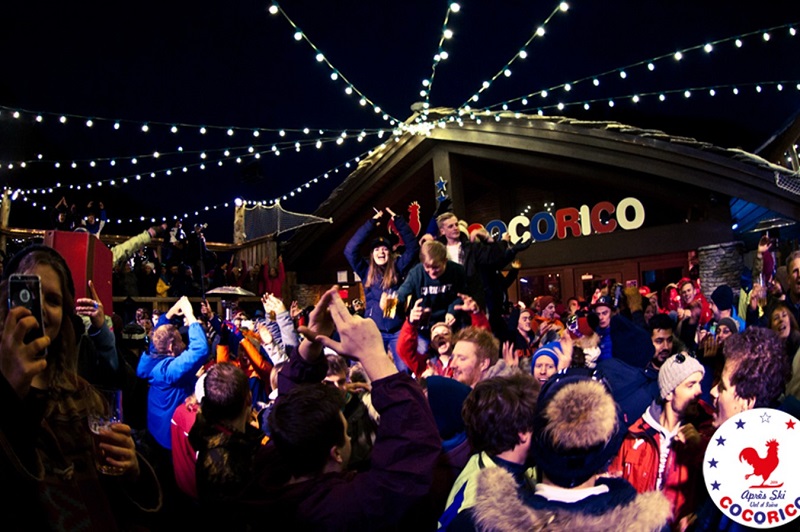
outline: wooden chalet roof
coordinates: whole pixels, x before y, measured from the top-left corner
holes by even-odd
[[[567,177],[572,173],[601,168],[608,176],[617,171],[632,172],[660,186],[669,186],[673,190],[682,183],[721,193],[734,198],[742,198],[794,220],[800,220],[800,179],[796,173],[745,151],[720,147],[691,138],[672,136],[661,131],[644,129],[614,122],[592,122],[554,116],[522,115],[510,112],[480,113],[474,120],[464,116],[462,124],[448,121],[444,127],[434,127],[428,131],[406,132],[388,140],[363,161],[315,212],[316,216],[333,219],[333,224],[300,229],[290,239],[283,256],[289,267],[298,270],[322,263],[346,264],[341,257],[344,244],[356,229],[368,218],[373,206],[382,207],[390,200],[409,198],[408,187],[416,188],[417,195],[435,197],[434,172],[442,168],[452,156],[467,156],[491,162],[509,162],[537,169],[557,171]],[[452,109],[431,110],[431,120],[451,115]],[[413,117],[406,124],[414,124]]]

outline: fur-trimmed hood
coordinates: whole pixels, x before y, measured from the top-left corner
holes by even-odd
[[[635,495],[631,498],[615,496],[614,484],[625,482],[618,479],[609,479],[610,493],[599,497],[607,498],[608,509],[601,513],[590,513],[583,511],[575,504],[575,511],[566,508],[572,505],[554,504],[550,507],[535,508],[525,504],[519,497],[513,477],[502,468],[488,468],[481,471],[478,478],[476,503],[473,509],[474,521],[478,530],[503,532],[532,531],[558,531],[565,530],[587,532],[599,532],[624,530],[628,532],[648,532],[661,530],[670,518],[671,511],[669,502],[661,492],[652,492]]]

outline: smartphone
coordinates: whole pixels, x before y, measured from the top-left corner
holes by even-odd
[[[9,309],[21,306],[27,308],[36,319],[40,327],[29,330],[23,340],[25,344],[28,344],[44,335],[44,330],[42,306],[41,280],[38,274],[12,274],[9,278],[9,290],[8,301]],[[45,357],[47,353],[46,349],[37,354],[38,357]]]

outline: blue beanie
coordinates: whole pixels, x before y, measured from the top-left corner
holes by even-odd
[[[557,368],[559,363],[558,355],[556,349],[556,348],[561,349],[560,341],[554,341],[549,343],[548,343],[536,350],[532,356],[531,361],[531,370],[532,372],[535,365],[537,359],[542,356],[546,356],[550,357],[553,361],[554,366]]]

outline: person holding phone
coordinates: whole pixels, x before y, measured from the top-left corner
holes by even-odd
[[[161,491],[152,468],[136,451],[129,425],[117,422],[101,434],[102,446],[111,464],[124,470],[120,477],[107,478],[95,469],[91,435],[87,420],[89,413],[103,408],[102,397],[90,383],[78,374],[78,344],[73,319],[75,315],[75,290],[70,271],[64,259],[52,248],[36,245],[24,249],[9,261],[0,286],[0,297],[8,301],[9,275],[16,273],[35,275],[40,279],[42,298],[42,323],[24,306],[0,305],[0,405],[0,491],[5,494],[0,499],[0,513],[25,517],[25,528],[36,529],[70,528],[79,522],[91,529],[114,529],[143,517],[134,515],[137,510],[157,511],[161,504]],[[26,343],[25,334],[37,328],[44,332],[39,338]]]

